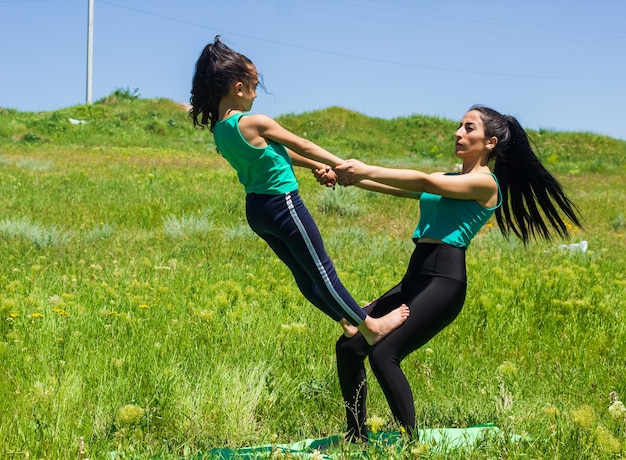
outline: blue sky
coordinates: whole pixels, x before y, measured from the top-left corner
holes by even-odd
[[[194,64],[204,45],[220,33],[223,41],[255,62],[270,94],[261,92],[252,110],[274,116],[340,106],[369,116],[391,118],[421,113],[458,121],[471,105],[481,103],[517,117],[525,128],[567,131],[587,131],[626,139],[626,2],[619,0],[461,0],[308,0],[94,0],[93,102],[120,88],[135,91],[144,98],[161,97],[187,103]],[[48,111],[86,103],[88,0],[0,0],[0,106],[25,111]]]

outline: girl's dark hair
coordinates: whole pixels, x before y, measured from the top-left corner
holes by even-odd
[[[559,214],[559,210],[576,225],[581,227],[578,209],[566,196],[559,182],[547,171],[533,151],[527,134],[518,121],[513,116],[505,116],[494,110],[483,106],[474,106],[469,110],[476,110],[481,114],[486,138],[495,137],[499,140],[489,156],[489,160],[493,165],[493,170],[498,180],[502,196],[502,205],[496,211],[497,222],[504,236],[508,238],[511,231],[526,244],[531,237],[535,239],[540,238],[551,240],[552,230],[562,237],[569,237],[568,228]]]
[[[233,84],[238,81],[250,82],[253,77],[252,72],[253,65],[252,61],[243,55],[231,49],[222,42],[218,34],[212,43],[208,44],[202,52],[196,63],[192,84],[190,101],[191,107],[189,112],[194,122],[194,126],[203,128],[208,124],[212,133],[218,118],[218,108],[221,98],[227,94]]]

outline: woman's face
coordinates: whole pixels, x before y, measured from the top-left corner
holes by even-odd
[[[488,154],[490,149],[495,145],[493,137],[487,138],[485,134],[483,121],[480,112],[472,110],[465,114],[455,134],[456,141],[455,146],[455,150],[456,156],[462,159]]]

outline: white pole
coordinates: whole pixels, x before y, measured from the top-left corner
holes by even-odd
[[[92,79],[93,57],[93,30],[94,8],[94,0],[89,0],[88,19],[88,42],[87,65],[87,87],[86,102],[89,106],[92,102]]]

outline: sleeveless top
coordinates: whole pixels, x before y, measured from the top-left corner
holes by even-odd
[[[471,241],[500,205],[502,201],[499,185],[496,176],[492,173],[487,173],[493,176],[498,188],[498,201],[495,207],[487,208],[482,206],[474,200],[465,200],[449,198],[429,193],[422,193],[420,200],[420,218],[412,238],[416,242],[423,237],[430,237],[456,247],[465,248],[469,247]],[[448,175],[459,173],[446,173]]]
[[[288,152],[284,146],[273,141],[266,147],[255,147],[248,143],[241,133],[239,127],[239,119],[246,114],[240,113],[215,123],[214,132],[214,140],[219,152],[236,171],[240,182],[244,187],[246,193],[252,193],[278,195],[298,190],[298,184]]]

